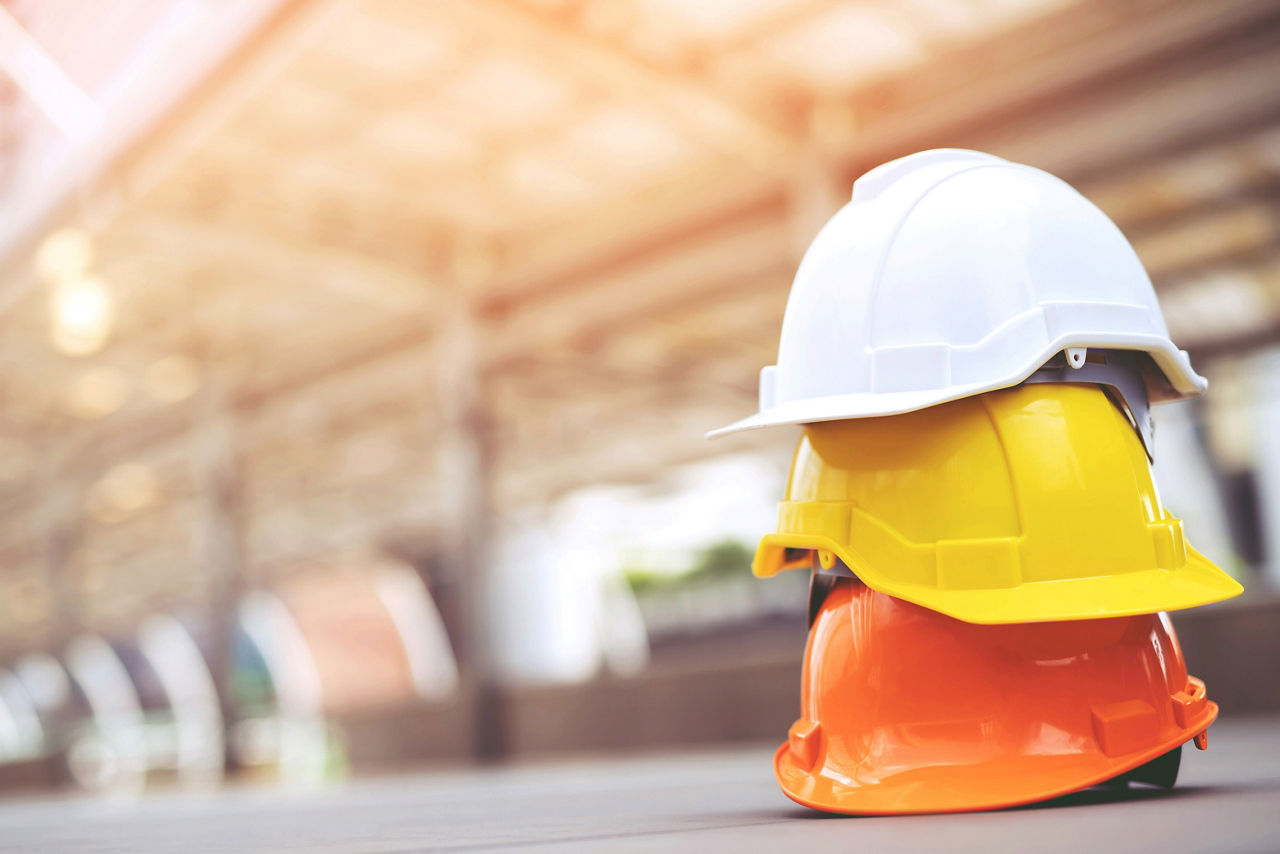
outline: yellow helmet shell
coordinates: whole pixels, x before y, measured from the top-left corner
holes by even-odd
[[[796,451],[776,533],[763,537],[753,565],[757,576],[814,564],[813,552],[836,557],[871,588],[972,623],[1016,623],[1108,617],[1181,609],[1228,598],[1242,592],[1241,586],[1185,543],[1181,522],[1161,506],[1143,447],[1128,420],[1097,385],[1040,383],[993,392],[902,415],[809,424]]]

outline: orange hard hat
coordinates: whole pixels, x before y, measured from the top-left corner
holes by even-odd
[[[1192,739],[1203,748],[1205,731],[1217,714],[1217,705],[1207,700],[1203,683],[1189,675],[1167,614],[1152,614],[1073,621],[988,625],[969,623],[875,591],[855,579],[840,579],[817,608],[805,653],[800,716],[775,757],[775,772],[783,790],[795,802],[825,811],[854,814],[929,813],[999,808],[1046,799],[1119,778],[1173,785],[1181,746]]]

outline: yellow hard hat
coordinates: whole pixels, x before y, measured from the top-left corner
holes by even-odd
[[[1181,522],[1161,506],[1142,445],[1129,422],[1098,385],[1064,383],[1017,386],[901,415],[808,424],[795,455],[776,534],[765,535],[755,555],[754,573],[765,577],[793,567],[852,573],[873,589],[972,623],[1022,623],[1154,613],[1206,604],[1240,594],[1241,586],[1185,543]]]

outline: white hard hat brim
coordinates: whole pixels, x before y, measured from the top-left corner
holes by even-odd
[[[894,415],[915,411],[983,392],[1013,386],[1022,380],[1018,379],[999,386],[952,387],[942,390],[888,393],[862,393],[801,400],[778,405],[724,427],[708,432],[705,438],[713,438],[728,434],[766,427],[792,425],[858,418]]]
[[[894,392],[864,392],[794,400],[764,407],[756,414],[705,434],[709,438],[760,428],[902,414],[974,395],[1011,387],[1024,381],[1056,354],[1070,347],[1141,351],[1148,354],[1168,383],[1168,391],[1163,395],[1151,394],[1151,403],[1191,398],[1202,394],[1208,385],[1207,380],[1192,369],[1188,355],[1160,336],[1130,335],[1089,340],[1076,339],[1056,341],[1019,369],[999,381],[950,386],[944,388]]]

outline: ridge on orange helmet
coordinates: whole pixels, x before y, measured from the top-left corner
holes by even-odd
[[[967,623],[872,590],[854,579],[838,581],[818,610],[805,652],[800,717],[775,755],[775,772],[785,794],[798,803],[825,811],[854,814],[930,813],[998,808],[1042,800],[1119,778],[1172,787],[1176,779],[1180,746],[1191,740],[1200,743],[1218,711],[1199,680],[1189,676],[1171,624],[1163,613],[1083,621],[989,625]]]

